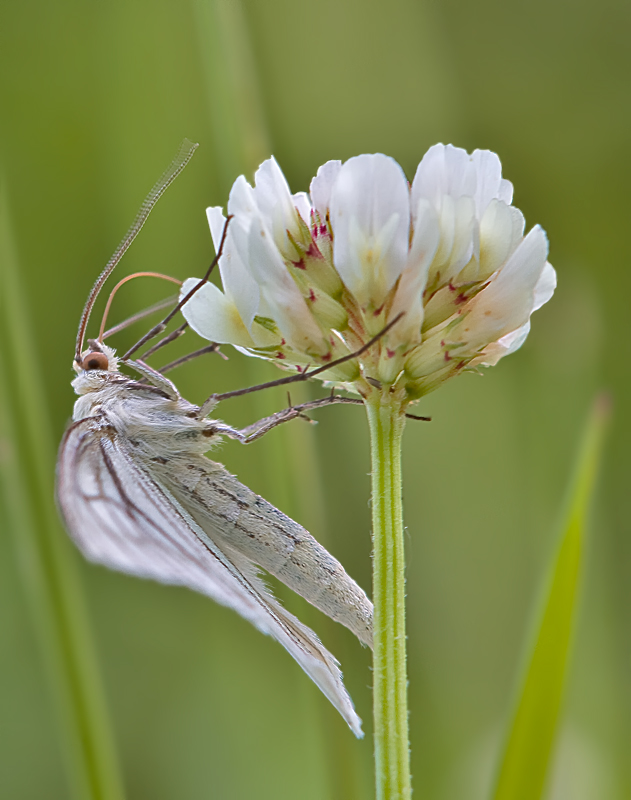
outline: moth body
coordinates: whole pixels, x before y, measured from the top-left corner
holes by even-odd
[[[199,408],[182,398],[171,381],[140,362],[129,362],[146,380],[134,380],[120,373],[114,351],[100,344],[99,355],[106,355],[108,369],[85,369],[79,364],[73,386],[78,394],[72,422],[62,442],[58,463],[58,499],[69,533],[88,559],[128,573],[193,588],[228,606],[280,641],[333,702],[355,733],[361,735],[360,721],[344,688],[335,658],[322,646],[315,634],[280,606],[258,577],[258,567],[265,569],[332,618],[350,628],[364,644],[372,644],[372,603],[339,563],[303,527],[246,487],[222,466],[203,455],[225,435],[239,438],[239,432],[217,420],[199,417]]]

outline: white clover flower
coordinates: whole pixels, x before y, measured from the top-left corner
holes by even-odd
[[[544,231],[537,225],[524,236],[525,218],[512,204],[512,183],[502,178],[499,157],[492,152],[477,150],[471,155],[459,148],[438,144],[425,153],[410,187],[399,164],[381,153],[324,163],[311,183],[310,194],[292,194],[276,161],[270,157],[257,171],[253,188],[242,175],[233,185],[227,209],[232,217],[219,267],[225,292],[208,283],[182,308],[192,329],[208,340],[235,345],[246,352],[294,370],[323,365],[360,348],[402,312],[400,320],[365,354],[322,373],[321,378],[348,386],[365,396],[377,384],[410,400],[418,399],[452,376],[480,365],[491,365],[521,346],[528,333],[531,314],[553,296],[557,274],[547,261],[548,245]],[[209,208],[207,212],[214,244],[218,248],[225,222],[221,208]],[[196,284],[191,278],[182,286],[185,294]]]

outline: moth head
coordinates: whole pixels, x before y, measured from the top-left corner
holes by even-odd
[[[78,374],[90,372],[118,372],[118,360],[115,355],[115,350],[96,340],[88,340],[89,348],[81,354],[79,358],[75,358],[73,365],[74,369]]]

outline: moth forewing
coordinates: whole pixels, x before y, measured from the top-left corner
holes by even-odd
[[[372,605],[361,588],[349,577],[340,563],[304,528],[240,482],[220,465],[202,456],[190,459],[185,469],[169,469],[169,465],[158,465],[155,470],[174,495],[186,508],[203,530],[215,540],[265,569],[330,617],[348,628],[365,644],[372,647]]]
[[[132,575],[189,587],[227,605],[280,642],[335,705],[356,735],[361,736],[361,723],[344,688],[335,658],[325,649],[314,633],[281,607],[257,576],[257,565],[269,571],[323,611],[348,627],[366,644],[371,640],[372,605],[364,593],[336,561],[306,530],[236,480],[222,466],[201,455],[220,434],[232,430],[222,423],[199,417],[197,408],[180,397],[174,385],[142,363],[133,365],[155,384],[146,386],[119,373],[112,349],[101,346],[108,359],[108,370],[81,370],[73,384],[80,397],[75,404],[74,421],[63,438],[58,461],[57,498],[70,534],[88,559]]]

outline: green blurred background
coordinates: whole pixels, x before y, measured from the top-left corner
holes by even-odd
[[[538,222],[547,230],[560,283],[556,296],[533,320],[533,331],[523,349],[491,371],[449,383],[420,406],[433,422],[408,426],[405,447],[411,738],[415,796],[448,800],[485,798],[507,717],[538,590],[553,547],[556,524],[583,420],[597,388],[612,392],[616,411],[594,513],[573,660],[549,797],[558,800],[631,798],[631,561],[629,472],[629,335],[631,184],[630,5],[622,0],[433,2],[231,0],[111,0],[105,1],[3,2],[0,20],[1,166],[36,350],[30,369],[40,374],[45,388],[39,408],[59,440],[72,411],[71,366],[77,321],[89,288],[184,135],[201,143],[197,155],[157,208],[120,268],[119,276],[151,268],[183,278],[201,274],[213,254],[203,208],[225,202],[231,181],[273,151],[295,192],[304,188],[324,160],[380,150],[397,158],[411,178],[424,150],[437,141],[496,150],[529,226]],[[359,743],[287,654],[231,612],[185,590],[135,580],[85,564],[78,556],[129,799],[198,800],[205,798],[371,798],[370,657],[349,634],[282,590],[278,592],[338,656],[368,736]],[[295,423],[248,448],[227,442],[217,456],[245,482],[306,525],[367,589],[370,585],[368,426],[359,407],[321,410],[317,428]],[[0,798],[61,800],[69,797],[49,694],[6,521],[0,523]],[[210,355],[173,376],[189,400],[278,376],[274,368],[231,353],[228,363]],[[232,424],[246,423],[286,404],[281,392],[227,403],[220,415]],[[118,297],[112,314],[117,321],[170,292],[150,280],[131,283]],[[190,333],[155,365],[202,343]],[[111,341],[121,349],[142,326]]]

